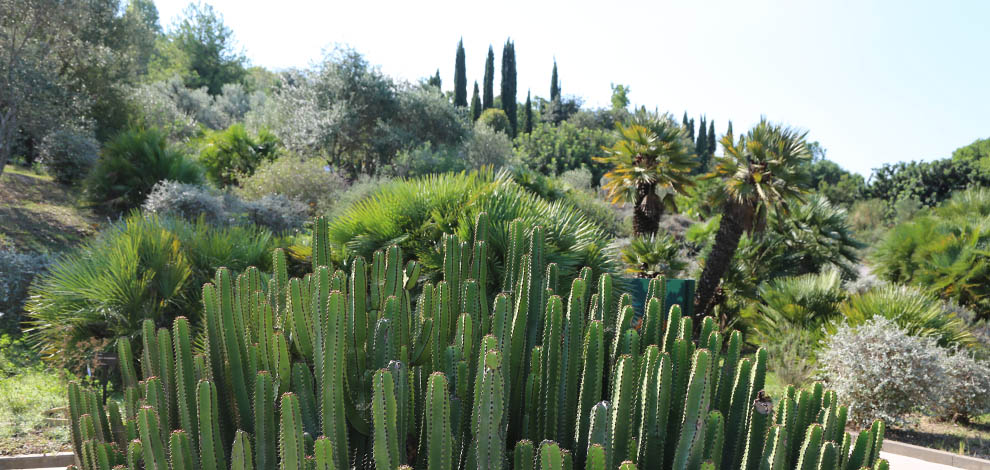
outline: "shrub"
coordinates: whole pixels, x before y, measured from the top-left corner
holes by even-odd
[[[846,322],[854,326],[862,324],[874,317],[884,317],[898,325],[912,335],[932,338],[943,347],[972,346],[977,342],[965,321],[943,310],[942,303],[936,298],[916,288],[908,286],[885,285],[867,292],[850,296],[839,308]]]
[[[670,278],[676,278],[687,265],[681,255],[681,247],[675,238],[668,234],[658,233],[649,237],[634,237],[629,244],[621,250],[621,258],[626,266],[625,272],[634,274],[638,277],[652,278],[660,275]]]
[[[967,421],[971,418],[987,413],[990,409],[990,364],[984,361],[978,361],[973,355],[966,351],[955,351],[950,354],[945,354],[940,363],[944,373],[945,381],[938,389],[934,406],[934,411],[940,419],[955,421]]]
[[[435,147],[431,142],[427,142],[414,149],[400,151],[393,160],[388,173],[394,176],[407,178],[439,173],[463,171],[467,167],[464,154],[456,148],[446,146],[442,147]]]
[[[839,306],[847,297],[842,285],[841,273],[837,270],[833,269],[822,273],[774,279],[760,285],[758,292],[759,303],[754,306],[754,311],[745,313],[744,317],[769,342],[784,341],[775,337],[791,328],[809,331],[815,338],[820,337],[823,326],[833,321],[840,315]],[[766,340],[760,344],[767,344]]]
[[[253,265],[264,269],[268,261],[272,242],[269,232],[250,227],[217,228],[204,222],[190,223],[184,220],[134,214],[111,226],[95,238],[56,261],[46,273],[34,281],[28,308],[31,338],[39,343],[42,356],[77,370],[84,359],[107,345],[109,340],[121,336],[132,336],[139,330],[142,320],[150,319],[161,325],[168,325],[174,316],[198,311],[198,291],[219,265],[238,271]]]
[[[194,221],[202,216],[206,222],[213,224],[226,224],[230,222],[224,203],[224,196],[201,185],[178,183],[173,181],[163,180],[156,184],[142,206],[143,211],[161,216],[166,215],[177,216],[187,220]]]
[[[561,174],[567,171],[583,168],[590,172],[589,180],[592,185],[597,187],[602,177],[608,169],[605,165],[593,161],[592,157],[603,155],[602,148],[612,146],[615,142],[614,126],[606,130],[579,127],[566,121],[556,125],[549,123],[542,123],[535,127],[531,133],[519,135],[515,140],[518,152],[526,165],[538,171],[553,174]]]
[[[465,142],[463,151],[466,157],[468,169],[479,169],[485,167],[490,167],[498,170],[514,161],[515,156],[511,141],[505,133],[482,126],[477,126],[469,139]]]
[[[584,167],[580,168],[568,170],[560,174],[559,179],[571,189],[586,192],[594,192],[592,185],[597,186],[597,181],[594,181],[591,171]]]
[[[878,316],[855,326],[846,324],[841,325],[834,334],[827,338],[820,359],[828,383],[850,407],[850,421],[861,424],[877,418],[889,423],[903,424],[908,413],[930,405],[945,385],[940,360],[944,353],[932,338],[913,336],[892,321]]]
[[[489,108],[482,112],[475,125],[475,131],[480,127],[484,127],[505,135],[508,135],[511,127],[508,117],[503,110],[496,108]]]
[[[631,235],[631,226],[626,219],[622,216],[617,207],[597,197],[593,193],[577,190],[568,190],[561,199],[566,203],[571,205],[589,220],[598,225],[613,237],[622,237]]]
[[[264,227],[277,234],[282,234],[300,229],[309,218],[307,205],[301,202],[293,200],[283,195],[266,195],[260,199],[241,203],[249,221],[259,226]]]
[[[89,200],[97,207],[110,214],[117,214],[140,206],[158,181],[169,180],[184,183],[202,183],[202,172],[199,166],[183,154],[169,147],[167,140],[161,132],[153,129],[125,131],[106,144],[99,159],[86,181],[86,190]]]
[[[200,163],[204,166],[206,175],[209,180],[220,187],[236,184],[240,175],[251,176],[257,167],[263,163],[272,161],[278,156],[280,144],[277,138],[265,129],[260,130],[255,137],[247,133],[243,124],[235,124],[223,131],[210,132],[201,140]]]
[[[239,186],[234,191],[244,199],[255,200],[270,194],[281,195],[306,204],[316,213],[329,213],[335,205],[340,204],[341,194],[348,190],[349,184],[340,173],[330,168],[325,161],[318,158],[305,159],[292,155],[285,155],[273,161],[262,163],[251,176],[244,175],[238,176]]]
[[[775,373],[782,384],[800,387],[810,381],[814,376],[818,367],[817,357],[819,342],[821,337],[818,331],[789,324],[786,324],[774,331],[773,335],[766,335],[762,333],[757,333],[758,342],[767,350],[768,358],[767,369]]]
[[[60,129],[49,134],[42,140],[39,151],[40,161],[47,173],[53,177],[55,181],[61,184],[73,184],[83,179],[91,169],[98,158],[99,150],[99,144],[91,134],[72,129]]]
[[[22,253],[0,250],[0,332],[11,330],[17,330],[20,322],[24,303],[27,297],[29,286],[35,277],[45,272],[50,262],[49,256],[45,255]]]
[[[849,224],[856,230],[861,231],[870,230],[883,226],[886,222],[886,212],[887,206],[884,201],[877,199],[869,199],[853,203],[849,213]]]

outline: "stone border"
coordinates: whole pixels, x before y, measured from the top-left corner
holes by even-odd
[[[60,452],[48,454],[35,454],[11,456],[0,456],[0,470],[15,469],[50,468],[55,467],[65,467],[75,464],[75,455],[71,452]]]
[[[986,460],[973,457],[965,456],[905,443],[884,439],[882,449],[883,451],[917,459],[933,463],[945,465],[967,470],[990,470],[990,460]]]

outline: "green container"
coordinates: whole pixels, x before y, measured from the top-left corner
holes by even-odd
[[[693,301],[695,290],[695,280],[691,279],[667,279],[665,283],[665,299],[663,309],[665,315],[673,305],[680,305],[684,316],[693,316]],[[627,278],[630,293],[632,297],[632,304],[636,312],[637,316],[642,317],[650,280],[647,278]]]

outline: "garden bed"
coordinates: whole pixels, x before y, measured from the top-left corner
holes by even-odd
[[[983,459],[990,459],[990,415],[984,415],[968,423],[956,423],[940,422],[929,417],[921,416],[914,417],[917,421],[915,428],[888,428],[885,435],[889,439],[906,443]]]

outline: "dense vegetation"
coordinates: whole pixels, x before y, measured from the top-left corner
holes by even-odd
[[[804,130],[763,118],[750,129],[721,128],[709,117],[630,107],[630,86],[612,83],[611,107],[593,109],[560,89],[567,67],[554,61],[548,93],[517,88],[516,43],[508,38],[499,52],[452,49],[455,73],[446,90],[439,72],[414,83],[388,76],[353,48],[338,44],[310,66],[274,72],[250,64],[220,15],[209,5],[194,3],[164,29],[151,0],[108,1],[0,0],[0,86],[0,200],[5,206],[0,226],[0,366],[5,376],[29,369],[28,381],[50,389],[37,358],[71,378],[102,381],[124,404],[75,403],[74,447],[98,462],[124,463],[131,452],[148,463],[203,458],[203,429],[184,421],[180,407],[221,402],[212,453],[225,462],[274,462],[307,455],[345,469],[351,458],[433,467],[434,444],[455,457],[440,468],[474,467],[479,446],[524,469],[536,454],[554,469],[604,457],[611,470],[627,459],[669,469],[673,459],[697,468],[703,460],[759,465],[766,451],[789,468],[811,451],[870,464],[876,436],[845,444],[829,417],[851,398],[869,405],[850,410],[849,418],[864,425],[878,417],[903,427],[922,414],[962,423],[990,412],[990,350],[990,139],[979,140],[944,159],[883,165],[866,178],[840,168]],[[47,244],[38,252],[14,252],[5,247],[40,245],[14,242],[20,176],[30,173],[77,197],[72,209],[85,212],[89,241]],[[317,411],[315,384],[325,385],[321,338],[331,290],[352,319],[366,300],[363,330],[346,346],[348,401],[328,403],[341,409]],[[698,280],[689,318],[668,325],[668,311],[634,310],[627,295],[660,275]],[[476,406],[483,391],[506,404],[501,433],[482,435]],[[770,418],[747,411],[762,387],[764,366],[783,384]],[[667,429],[642,425],[664,383],[674,383]],[[934,404],[917,395],[918,374],[928,374],[958,392]],[[924,351],[926,368],[905,360],[856,369],[862,355],[909,357],[903,343]],[[106,376],[93,373],[122,346],[141,357],[142,385],[128,356]],[[711,392],[689,407],[689,394],[693,366],[709,371]],[[593,396],[579,400],[584,367],[598,359]],[[279,436],[272,423],[277,407],[290,448],[268,448]],[[426,402],[450,419],[436,428],[421,417]],[[254,418],[254,381],[271,415]],[[466,64],[485,58],[484,76],[468,78]],[[587,351],[586,334],[600,335],[603,351]],[[825,412],[817,428],[804,412],[820,405]],[[811,384],[818,378],[843,392],[838,398]],[[188,355],[191,364],[168,364],[171,351]],[[891,377],[883,393],[869,393],[878,377]],[[374,433],[398,428],[420,440]],[[690,413],[698,435],[680,424]],[[420,337],[440,323],[440,337]],[[72,399],[90,396],[74,386]],[[543,340],[560,332],[565,342]],[[138,436],[145,448],[126,444]]]

